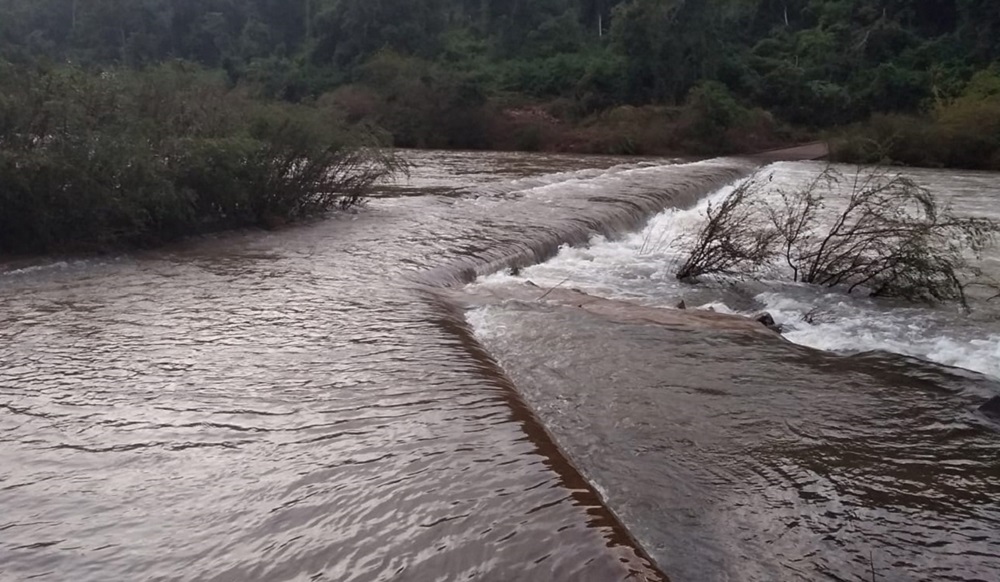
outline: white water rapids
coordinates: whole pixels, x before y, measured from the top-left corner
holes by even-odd
[[[747,314],[768,311],[783,328],[786,338],[801,345],[843,353],[886,351],[920,358],[1000,378],[1000,315],[997,302],[973,301],[973,314],[966,314],[954,306],[924,306],[877,300],[809,286],[773,281],[694,286],[677,282],[673,275],[684,256],[675,241],[699,228],[708,203],[721,201],[733,189],[731,185],[712,194],[690,209],[668,209],[651,219],[642,230],[613,241],[597,235],[585,246],[564,246],[556,258],[515,274],[501,273],[480,280],[479,284],[490,285],[529,280],[544,289],[563,286],[614,299],[623,299],[655,307],[675,307],[684,299],[686,307]],[[994,201],[1000,200],[1000,187],[990,173],[909,170],[905,174],[929,189],[960,214],[1000,218],[1000,211]],[[760,170],[772,176],[775,183],[792,187],[804,183],[823,170],[822,163],[779,163]],[[1000,259],[995,248],[983,258],[981,266],[989,275],[1000,276]],[[845,175],[856,169],[843,167]]]

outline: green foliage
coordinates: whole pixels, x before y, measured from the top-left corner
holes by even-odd
[[[575,122],[620,106],[678,106],[707,83],[720,83],[743,107],[764,109],[782,121],[816,130],[887,116],[940,117],[939,107],[965,95],[965,87],[1000,57],[1000,2],[989,0],[367,0],[0,0],[0,55],[14,62],[68,62],[88,68],[122,67],[140,69],[178,59],[225,71],[229,85],[254,85],[264,96],[299,103],[330,93],[345,96],[344,87],[364,88],[379,106],[374,117],[394,134],[398,144],[486,148],[497,114],[489,105],[560,100],[574,103],[564,108]],[[705,131],[704,152],[737,148],[725,131],[705,125],[687,138]],[[372,81],[371,70],[388,53],[407,65],[395,68],[399,79]],[[989,114],[987,105],[960,104],[964,119]],[[954,130],[956,147],[971,148],[975,145]],[[487,105],[467,105],[472,94]],[[456,116],[443,114],[445,107],[456,107]]]
[[[853,128],[834,140],[833,156],[838,160],[870,163],[881,162],[936,167],[944,166],[980,169],[1000,170],[1000,70],[996,65],[976,74],[960,96],[940,103],[926,116],[882,115],[873,116],[867,123]]]
[[[484,148],[489,122],[487,100],[482,87],[469,77],[453,74],[429,62],[383,50],[360,67],[358,85],[334,93],[331,97],[336,105],[364,110],[359,118],[386,128],[394,137],[395,145],[403,147],[462,148]],[[366,104],[357,103],[358,97],[363,94]]]
[[[393,158],[374,149],[346,146],[356,138],[335,132],[336,118],[320,108],[259,102],[200,71],[168,66],[137,74],[115,69],[95,76],[75,68],[27,69],[0,63],[0,252],[27,252],[69,248],[100,249],[114,246],[150,244],[206,230],[253,224],[268,225],[296,219],[340,205],[356,204],[374,181],[399,167]]]
[[[728,89],[720,83],[709,81],[696,86],[691,91],[687,99],[683,119],[686,133],[689,138],[693,138],[706,147],[714,151],[725,151],[727,147],[727,131],[745,122],[750,116],[749,111],[738,103]]]

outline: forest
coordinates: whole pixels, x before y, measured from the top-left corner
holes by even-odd
[[[10,159],[10,144],[31,131],[32,116],[52,105],[25,87],[77,86],[81,95],[103,94],[94,78],[128,79],[134,100],[149,102],[148,88],[169,88],[172,83],[207,83],[213,96],[225,92],[246,108],[251,101],[287,111],[305,107],[343,135],[361,133],[399,147],[541,150],[591,153],[708,155],[754,151],[810,139],[829,139],[835,158],[847,161],[1000,169],[1000,2],[989,0],[0,0],[0,85],[0,145]],[[136,104],[104,113],[144,115]],[[74,110],[74,119],[102,113]],[[98,132],[100,122],[82,124]]]
[[[882,149],[895,148],[911,163],[995,167],[1000,60],[1000,3],[990,0],[116,0],[0,0],[0,54],[12,62],[68,63],[89,69],[124,67],[140,70],[162,62],[182,60],[224,73],[229,83],[254,85],[264,96],[298,103],[325,97],[337,103],[351,121],[369,121],[390,131],[398,145],[425,147],[602,148],[610,151],[690,149],[712,152],[752,148],[761,141],[794,139],[800,129],[813,132],[871,121],[873,125],[854,132],[873,138]],[[956,148],[983,150],[982,156],[930,152],[926,160],[915,159],[891,138],[941,124],[940,133],[961,133],[963,123],[979,129],[984,143],[955,143]],[[619,134],[616,142],[598,143],[585,131],[561,145],[545,133],[564,124]],[[672,136],[641,135],[650,125],[669,126]],[[855,156],[889,153],[871,151],[855,138]]]

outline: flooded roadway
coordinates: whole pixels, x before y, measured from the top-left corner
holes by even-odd
[[[452,185],[431,195],[375,201],[362,212],[275,233],[230,235],[161,252],[50,265],[5,273],[0,284],[0,579],[103,580],[608,580],[658,576],[584,482],[568,467],[489,361],[469,350],[465,325],[456,313],[424,298],[423,283],[450,283],[504,259],[534,262],[569,236],[586,237],[590,228],[626,228],[676,196],[691,200],[744,171],[743,163],[610,168],[619,160],[553,158],[552,168],[525,167],[520,156],[442,157],[422,160],[425,173],[400,188],[422,187],[438,170]],[[481,175],[464,179],[451,167],[479,168],[495,164],[488,184]],[[608,188],[621,196],[594,200]],[[649,182],[665,183],[651,193]]]
[[[693,164],[537,155],[414,153],[415,174],[361,211],[278,232],[229,235],[156,252],[27,268],[0,277],[0,579],[99,580],[753,580],[870,579],[873,565],[880,580],[992,579],[1000,552],[1000,438],[994,426],[970,411],[997,387],[990,378],[890,356],[854,358],[824,354],[765,335],[644,323],[640,307],[597,315],[570,304],[507,297],[475,302],[468,326],[452,288],[506,267],[526,267],[554,256],[563,242],[584,243],[595,233],[621,236],[669,204],[687,205],[755,168],[749,161],[718,160]]]

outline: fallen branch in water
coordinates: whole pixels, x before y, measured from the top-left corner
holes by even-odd
[[[567,277],[556,285],[550,288],[541,296],[537,300],[538,302],[542,300],[550,294],[556,289],[566,283],[571,277]]]
[[[966,287],[982,283],[982,274],[972,263],[996,240],[1000,224],[985,218],[956,217],[948,207],[942,207],[933,194],[902,175],[891,175],[880,169],[857,173],[850,179],[829,167],[801,189],[789,191],[771,186],[771,180],[751,179],[738,186],[722,203],[707,208],[704,226],[687,242],[687,259],[675,276],[683,281],[714,274],[760,277],[781,272],[793,281],[879,296],[929,302],[955,301],[967,307]]]

